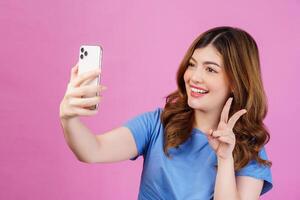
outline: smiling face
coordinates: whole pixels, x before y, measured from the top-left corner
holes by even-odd
[[[205,112],[210,112],[212,111],[217,113],[221,112],[225,102],[228,98],[231,91],[228,79],[224,69],[222,57],[216,49],[211,45],[201,48],[195,49],[184,74],[184,80],[187,94],[188,98],[188,105],[192,108],[196,110],[201,110]],[[191,89],[194,87],[192,86],[204,89],[209,92],[204,94],[200,94],[202,91]]]

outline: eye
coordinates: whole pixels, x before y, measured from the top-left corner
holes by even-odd
[[[192,64],[194,63],[188,62],[188,68],[189,66],[193,67],[196,65]]]
[[[208,67],[207,68],[209,72],[218,73],[214,70],[212,69],[214,68]]]

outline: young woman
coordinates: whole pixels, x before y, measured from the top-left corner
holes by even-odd
[[[159,107],[151,111],[145,112],[129,120],[120,127],[103,134],[94,135],[79,121],[78,116],[83,115],[93,115],[97,112],[83,108],[100,102],[101,97],[95,97],[81,100],[80,96],[97,91],[104,87],[95,88],[82,86],[83,82],[96,76],[101,72],[87,73],[77,77],[77,65],[73,68],[70,82],[65,96],[60,106],[60,116],[62,125],[67,142],[79,160],[90,163],[113,162],[130,159],[135,160],[138,156],[143,155],[144,161],[139,195],[139,199],[170,199],[174,200],[193,199],[220,199],[224,200],[247,199],[257,199],[272,188],[271,163],[267,157],[264,145],[269,141],[270,136],[263,122],[267,112],[267,102],[262,82],[258,49],[255,40],[246,32],[238,28],[230,27],[215,27],[203,33],[196,38],[187,51],[179,67],[177,74],[177,90],[166,97],[166,104],[164,108]]]

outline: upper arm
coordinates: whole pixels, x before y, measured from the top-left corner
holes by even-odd
[[[113,129],[110,131],[102,134],[96,135],[96,139],[98,140],[99,144],[99,151],[97,152],[95,160],[93,162],[99,163],[114,162],[120,161],[127,160],[133,157],[137,156],[138,153],[134,138],[130,130],[126,127],[123,126],[118,128]]]
[[[263,185],[263,180],[247,176],[237,176],[236,179],[237,186],[237,190],[239,194],[241,200],[258,200],[261,193]]]
[[[252,199],[258,199],[257,193],[259,190],[259,196],[260,196],[272,189],[273,185],[272,180],[272,176],[270,166],[264,165],[253,159],[245,166],[241,169],[235,173],[237,182],[239,182],[238,186],[240,191],[239,193],[244,196],[249,194],[251,196],[252,194],[249,193],[254,193]],[[260,159],[261,158],[265,160],[269,160],[268,159],[264,146],[259,152]]]
[[[120,127],[112,130],[106,133],[98,135],[96,137],[99,143],[99,150],[97,154],[94,162],[113,162],[125,160],[134,160],[140,155],[144,154],[147,150],[153,134],[158,132],[154,130],[155,125],[159,122],[160,118],[160,110],[162,109],[158,108],[153,111],[146,112],[142,113],[127,121]]]

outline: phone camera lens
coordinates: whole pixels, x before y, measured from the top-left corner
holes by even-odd
[[[81,52],[84,52],[84,48],[81,48]]]
[[[86,52],[85,50],[84,55],[87,56],[88,54],[87,50]]]
[[[81,54],[80,57],[82,60],[84,58],[83,54]]]

